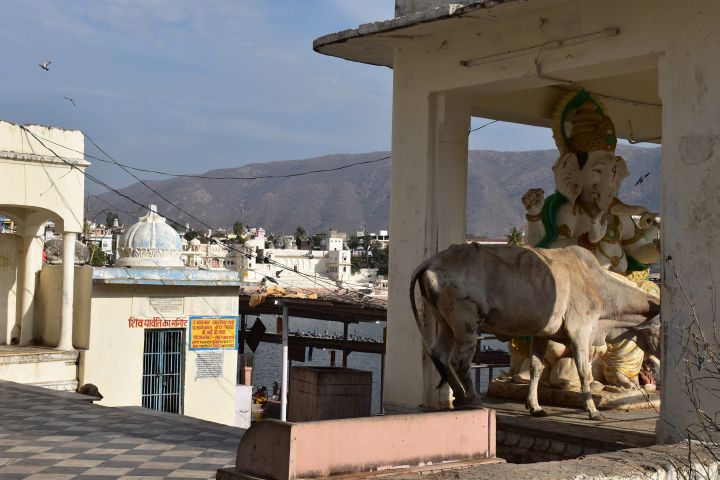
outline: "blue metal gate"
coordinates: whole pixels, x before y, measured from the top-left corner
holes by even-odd
[[[184,330],[171,330],[145,329],[142,386],[142,406],[150,409],[172,413],[182,413],[183,409],[184,346]]]

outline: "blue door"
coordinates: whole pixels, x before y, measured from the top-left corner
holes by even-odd
[[[145,329],[143,364],[142,389],[142,407],[164,412],[181,414],[183,410],[184,347],[184,337],[185,331],[181,329]]]

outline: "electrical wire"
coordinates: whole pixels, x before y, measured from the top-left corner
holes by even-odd
[[[119,162],[105,153],[89,135],[83,132],[84,135],[93,145],[110,159],[108,160],[77,150],[68,147],[48,139],[34,135],[38,138],[44,141],[73,152],[82,154],[86,157],[102,162],[118,165],[125,169],[147,173],[157,174],[171,177],[204,179],[217,180],[244,180],[249,181],[267,179],[290,178],[319,173],[337,171],[349,168],[378,162],[390,159],[391,155],[385,156],[380,158],[347,164],[342,166],[280,175],[238,176],[217,176],[194,174],[184,174],[172,173],[159,170],[141,168],[132,166]],[[500,121],[501,120],[494,120],[477,127],[469,130],[468,134],[475,132]]]
[[[112,187],[106,183],[79,168],[56,153],[53,149],[48,146],[36,135],[24,126],[19,126],[36,139],[40,144],[72,169],[76,169],[87,178],[91,181],[116,194],[126,199],[139,207],[149,210],[149,207]],[[330,279],[312,276],[303,272],[297,272],[292,268],[265,256],[263,260],[267,259],[267,263],[279,268],[298,274],[312,280],[333,295],[341,297],[345,296],[337,293],[337,285]],[[225,247],[238,253],[244,256],[250,260],[257,258],[257,254],[247,247],[241,246],[242,250],[237,248],[238,246],[234,244],[225,244]],[[361,306],[367,306],[368,302],[358,302],[357,300],[347,297],[346,300]],[[218,230],[218,229],[193,216],[191,216],[203,225],[210,229]],[[167,220],[176,225],[182,228],[182,224],[166,215]],[[178,207],[161,195],[170,205],[181,211],[184,211]],[[110,158],[108,154],[98,147],[98,149]],[[335,290],[328,288],[327,285],[331,285]],[[143,182],[151,191],[153,189]]]
[[[122,193],[104,182],[73,165],[42,142],[44,141],[102,162],[113,164],[121,168],[127,173],[170,205],[207,228],[218,230],[175,204],[129,170],[131,170],[177,177],[223,180],[252,180],[278,178],[289,178],[318,173],[336,171],[356,166],[378,162],[392,158],[387,156],[381,158],[359,162],[338,167],[281,175],[272,175],[248,177],[215,177],[204,175],[174,174],[157,170],[143,169],[121,163],[116,160],[103,149],[87,134],[84,135],[99,151],[107,157],[109,161],[67,147],[50,140],[40,137],[25,127],[20,127],[31,135],[55,156],[71,167],[77,169],[91,181],[139,206],[149,210],[149,207]],[[313,280],[314,283],[331,283],[333,287],[337,287],[332,280],[317,277],[297,271],[272,259],[265,257],[268,263],[285,270],[287,270]],[[239,250],[231,244],[226,244],[225,247],[242,254],[252,261],[252,250],[243,246],[244,251]],[[468,131],[468,134],[491,125],[500,120],[494,120]],[[170,217],[166,217],[170,222],[182,228],[181,223],[174,220]],[[348,285],[364,286],[356,283],[344,282]],[[337,292],[324,287],[333,294]]]
[[[501,120],[493,120],[480,126],[469,130],[468,134],[472,133],[476,131],[484,128],[500,121]]]
[[[193,174],[183,174],[173,173],[157,170],[135,167],[119,162],[114,159],[109,160],[67,147],[63,145],[36,135],[36,137],[46,142],[76,153],[83,154],[85,157],[105,163],[112,164],[135,171],[158,174],[171,177],[188,178],[208,179],[213,180],[248,180],[246,181],[268,179],[289,178],[327,172],[337,171],[352,167],[379,162],[392,158],[388,155],[381,158],[369,160],[348,164],[342,166],[280,175],[239,176],[217,176]],[[90,136],[83,132],[84,136],[99,150],[104,153],[100,147],[94,142]]]

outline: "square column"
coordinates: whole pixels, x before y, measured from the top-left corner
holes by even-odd
[[[16,326],[20,328],[19,344],[23,346],[32,345],[34,338],[34,305],[36,286],[36,274],[42,267],[42,260],[43,242],[42,235],[43,227],[39,224],[29,221],[23,227],[23,260],[21,269],[20,296],[20,309]],[[17,328],[13,328],[13,337],[17,332]]]
[[[389,412],[416,408],[421,405],[434,408],[446,407],[449,402],[449,388],[437,389],[439,375],[424,351],[421,337],[410,307],[408,289],[411,276],[416,266],[428,257],[454,243],[463,242],[465,236],[468,136],[471,115],[469,98],[454,96],[445,93],[429,94],[411,83],[418,77],[403,69],[401,60],[396,57],[394,85],[392,169],[390,227],[393,238],[390,247],[389,293],[386,366],[384,388],[384,408]],[[426,318],[425,325],[430,337],[434,336],[434,321]]]
[[[62,273],[62,293],[61,314],[60,339],[56,348],[60,350],[73,350],[72,336],[73,314],[74,282],[74,267],[75,251],[76,233],[72,232],[63,232]]]
[[[672,28],[662,29],[670,34],[665,55],[661,57],[659,75],[662,104],[662,178],[661,185],[663,268],[661,313],[663,326],[662,379],[662,410],[657,426],[658,442],[665,443],[718,436],[717,417],[720,412],[720,399],[717,395],[720,383],[717,371],[719,364],[720,341],[717,336],[720,322],[717,312],[720,283],[720,130],[720,66],[717,61],[720,32],[717,27],[717,16],[707,10],[718,11],[716,7],[704,2],[690,2],[677,7],[672,18]]]

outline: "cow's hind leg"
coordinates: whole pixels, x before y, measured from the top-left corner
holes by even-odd
[[[605,418],[597,409],[593,400],[590,385],[592,378],[592,374],[589,351],[589,341],[573,341],[572,346],[579,377],[580,379],[583,397],[587,411],[591,420],[605,420]]]
[[[468,333],[463,337],[455,336],[455,346],[452,361],[452,365],[457,375],[465,390],[465,395],[460,403],[467,405],[481,406],[482,403],[476,391],[470,376],[470,369],[471,363],[477,344],[477,333]]]
[[[437,384],[437,389],[449,382],[452,389],[452,383],[450,373],[450,362],[454,345],[452,331],[442,315],[436,308],[431,307],[427,309],[437,321],[436,324],[435,339],[430,349],[430,358],[435,366],[440,376],[440,383]]]
[[[539,381],[544,368],[544,357],[548,342],[548,338],[533,337],[531,341],[531,358],[530,371],[531,375],[526,406],[532,416],[547,416],[547,413],[540,406],[538,400],[538,391]]]
[[[453,354],[450,358],[451,375],[459,385],[457,389],[451,382],[456,406],[467,405],[477,405],[481,403],[476,393],[469,374],[470,367],[477,343],[477,335],[478,313],[476,303],[466,300],[455,302],[453,309],[447,313],[448,324],[452,330],[454,342]]]

